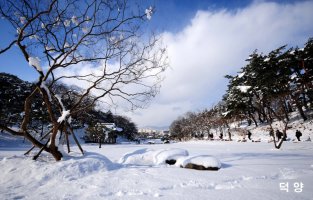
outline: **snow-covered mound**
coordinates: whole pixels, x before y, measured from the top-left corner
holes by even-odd
[[[42,174],[46,174],[46,176],[56,176],[66,180],[75,180],[92,174],[97,173],[100,171],[109,171],[119,167],[118,166],[118,165],[113,164],[111,161],[104,157],[102,158],[86,156],[87,157],[76,159],[71,158],[73,159],[65,160],[54,164],[57,166],[46,166],[48,165],[43,163],[46,167],[45,172],[42,172]]]
[[[157,152],[152,150],[146,149],[141,149],[134,151],[135,152],[128,153],[121,157],[118,162],[121,164],[132,165],[154,165],[154,154]]]
[[[14,184],[8,186],[14,187],[18,187],[19,184],[25,186],[33,186],[37,184],[46,188],[50,186],[56,187],[62,190],[62,185],[70,182],[79,180],[93,175],[99,173],[104,173],[113,170],[118,169],[120,165],[112,163],[111,161],[104,156],[96,153],[88,153],[84,156],[76,157],[68,157],[57,163],[54,159],[47,159],[47,157],[40,157],[37,161],[33,161],[32,157],[16,156],[3,157],[0,161],[0,166],[5,166],[7,167],[1,168],[1,172],[6,175],[1,176],[1,185],[12,182],[11,180],[15,179],[18,180],[18,185]]]
[[[188,156],[189,155],[188,151],[183,149],[174,148],[172,149],[150,150],[151,149],[140,149],[134,152],[125,154],[121,159],[120,157],[119,163],[123,164],[132,165],[156,165],[165,164],[167,160],[175,160],[180,157]]]
[[[221,168],[221,162],[216,158],[212,156],[205,155],[201,155],[199,156],[193,156],[185,157],[181,157],[177,160],[176,165],[185,168],[189,168],[203,170],[217,170]]]
[[[155,159],[155,163],[158,164],[165,164],[167,160],[168,161],[174,160],[175,162],[173,163],[175,163],[177,159],[181,157],[188,156],[189,154],[187,150],[181,149],[167,149],[162,151],[160,151],[157,155],[156,153]]]
[[[205,155],[199,156],[189,156],[188,151],[183,149],[177,148],[170,149],[162,149],[158,150],[142,149],[137,150],[131,153],[128,153],[121,157],[119,161],[120,164],[129,165],[145,165],[149,166],[167,164],[173,165],[174,164],[179,167],[196,169],[209,170],[217,170],[221,168],[221,162],[216,158],[212,156]]]

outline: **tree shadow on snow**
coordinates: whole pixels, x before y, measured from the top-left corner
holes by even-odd
[[[223,169],[232,167],[232,165],[225,163],[221,163],[221,169]]]
[[[268,160],[274,163],[272,164],[275,165],[275,162],[273,161],[296,161],[303,160],[312,159],[312,157],[311,155],[307,155],[292,153],[286,153],[282,154],[278,153],[236,153],[232,154],[229,154],[225,155],[225,154],[220,156],[224,162],[230,163],[233,162],[247,160],[253,161],[254,160]],[[259,163],[262,165],[268,165],[268,163]],[[245,164],[241,164],[243,165],[247,165],[247,163]],[[254,165],[255,165],[255,163],[251,164]]]

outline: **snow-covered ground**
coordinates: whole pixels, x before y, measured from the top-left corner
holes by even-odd
[[[73,145],[73,152],[65,156],[63,161],[55,162],[49,155],[45,154],[36,161],[22,154],[32,145],[22,143],[22,139],[15,139],[4,134],[0,134],[0,199],[117,199],[197,199],[230,199],[234,200],[253,199],[276,199],[293,200],[297,199],[306,200],[312,199],[313,193],[313,142],[285,142],[280,150],[273,149],[273,143],[262,142],[258,143],[247,142],[245,143],[221,141],[195,141],[165,144],[139,144],[103,145],[100,150],[96,144],[83,144],[85,155],[80,154],[78,148]],[[163,162],[166,156],[188,156],[207,155],[213,156],[221,162],[221,169],[217,171],[203,171],[181,168],[174,165],[168,165]],[[287,183],[289,191],[283,190]],[[303,188],[296,187],[303,184]]]
[[[236,141],[241,140],[244,138],[249,142],[247,135],[247,129],[252,133],[251,140],[266,142],[270,140],[269,134],[270,128],[269,124],[263,123],[265,124],[260,124],[256,127],[253,122],[249,127],[246,121],[240,122],[235,122],[229,125],[231,127],[230,131],[232,135],[232,139]],[[296,130],[298,130],[302,132],[301,141],[307,141],[309,140],[313,141],[313,119],[304,122],[297,112],[290,113],[290,122],[288,123],[288,127],[286,131],[287,139],[291,141],[297,141],[295,134]],[[282,132],[284,127],[284,123],[275,120],[272,124],[274,131],[278,130]],[[224,128],[224,139],[228,139],[228,130]],[[217,130],[215,134],[215,138],[219,138],[219,130]],[[313,113],[311,112],[306,113],[313,117]]]

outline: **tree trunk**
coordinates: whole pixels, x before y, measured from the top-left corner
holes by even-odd
[[[49,147],[51,151],[52,152],[50,152],[55,159],[56,161],[60,161],[63,156],[62,153],[57,149],[59,148],[54,145],[54,146],[49,145],[51,146]]]
[[[283,119],[284,118],[279,117],[279,115],[277,115],[277,114],[272,108],[268,107],[269,110],[278,120],[283,122],[284,124],[283,132],[283,136],[281,138],[278,142],[277,144],[275,138],[275,133],[273,133],[273,139],[274,145],[276,149],[280,149],[283,143],[285,138],[287,137],[286,132],[288,125],[288,121]],[[270,126],[273,131],[272,125],[272,121],[271,120]]]
[[[285,117],[287,121],[289,121],[288,110],[288,106],[287,108],[286,102],[287,101],[283,100],[282,105]]]
[[[44,122],[42,122],[41,131],[40,136],[42,137],[44,129]]]
[[[252,123],[252,121],[249,117],[247,120],[248,125],[249,127]]]
[[[292,105],[291,107],[289,100],[287,103],[288,112],[290,113],[293,112]]]
[[[300,105],[298,101],[295,101],[296,106],[303,120],[306,121],[307,119],[307,118],[302,108],[301,103]]]
[[[262,119],[261,115],[262,115],[261,112],[258,111],[258,118],[260,122],[260,123],[264,123],[264,118]],[[263,116],[264,117],[264,114]]]
[[[257,128],[258,124],[255,118],[251,112],[249,110],[249,117],[251,118]]]
[[[99,138],[99,148],[101,148],[101,142],[102,144],[101,138]]]
[[[228,136],[230,141],[232,141],[231,134],[230,130],[228,130]]]
[[[66,142],[68,153],[70,153],[70,148],[68,134],[69,134],[66,130],[65,135]]]
[[[288,121],[285,122],[284,120],[285,127],[284,125],[283,134],[282,138],[278,141],[278,142],[277,144],[274,138],[274,144],[276,149],[280,149],[284,141],[284,140],[287,136],[286,132],[288,124]]]

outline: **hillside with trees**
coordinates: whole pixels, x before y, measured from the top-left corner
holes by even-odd
[[[310,114],[313,108],[313,40],[311,37],[302,48],[291,48],[287,49],[287,46],[283,46],[276,49],[265,55],[256,50],[251,54],[247,60],[247,65],[241,68],[241,70],[238,74],[225,76],[229,81],[228,88],[220,103],[209,110],[204,110],[197,113],[190,112],[174,121],[170,127],[172,137],[180,139],[201,138],[206,134],[210,137],[209,132],[213,129],[221,133],[223,128],[228,128],[229,131],[229,126],[232,122],[246,120],[249,126],[252,124],[257,127],[261,124],[268,124],[272,130],[272,122],[279,121],[283,123],[284,127],[282,131],[285,138],[291,112],[297,111],[298,115],[305,121],[312,117]],[[279,149],[283,140],[274,145]],[[228,138],[231,139],[230,133]]]
[[[20,79],[16,76],[5,73],[0,73],[0,93],[1,97],[0,102],[0,121],[1,127],[18,127],[22,122],[24,114],[23,111],[24,107],[23,103],[32,90],[35,86],[35,84]],[[91,127],[98,123],[115,123],[117,127],[121,128],[122,132],[114,132],[115,136],[120,136],[130,140],[134,139],[137,133],[137,126],[129,118],[118,115],[113,115],[110,111],[104,112],[93,106],[85,109],[78,115],[72,115],[71,122],[73,129],[80,129],[86,127]],[[44,108],[40,101],[40,96],[36,96],[34,102],[31,106],[31,115],[33,116],[29,124],[32,136],[36,138],[42,137],[44,132],[51,124],[47,117],[48,113]],[[72,106],[79,96],[77,92],[83,89],[73,86],[69,86],[61,83],[50,89],[55,93],[59,94],[62,99],[65,106]],[[98,140],[93,138],[94,137],[87,134],[91,132],[87,132],[86,136],[93,141],[98,142]],[[58,107],[53,107],[57,113]],[[93,98],[91,95],[89,99]]]

